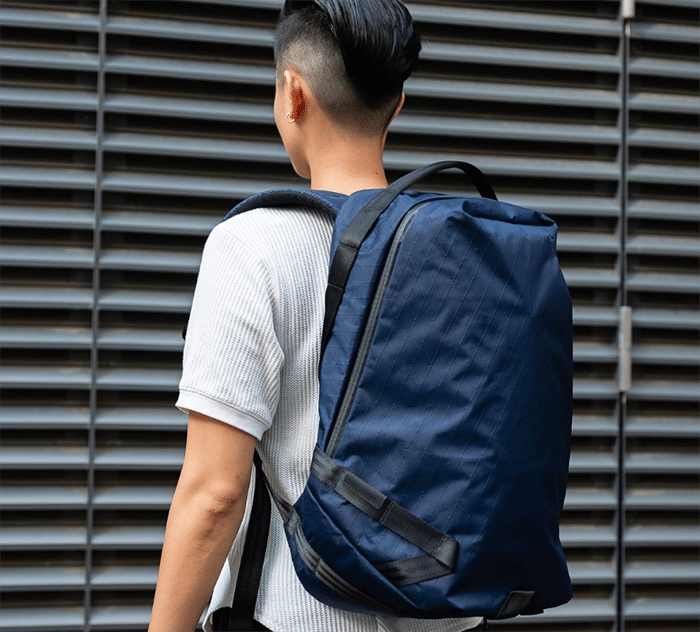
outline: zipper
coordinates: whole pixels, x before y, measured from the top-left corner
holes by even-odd
[[[327,443],[325,452],[333,458],[338,447],[342,433],[350,412],[374,335],[381,309],[401,243],[413,218],[429,202],[423,202],[410,209],[402,219],[395,234],[372,301],[368,318],[358,346],[354,364],[346,388]]]

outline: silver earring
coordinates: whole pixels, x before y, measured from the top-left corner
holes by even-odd
[[[286,115],[286,119],[288,123],[294,123],[296,119],[292,117],[291,112],[288,112]]]

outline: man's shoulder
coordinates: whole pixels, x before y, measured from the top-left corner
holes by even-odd
[[[222,222],[214,228],[214,232],[224,233],[251,247],[272,248],[299,247],[303,244],[319,244],[326,245],[329,241],[333,225],[333,217],[314,209],[302,207],[286,207],[282,208],[260,207],[236,215]]]

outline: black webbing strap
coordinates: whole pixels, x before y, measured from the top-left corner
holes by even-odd
[[[255,608],[267,544],[271,513],[271,505],[259,455],[255,452],[253,461],[256,470],[254,496],[235,591],[231,608],[221,608],[214,613],[214,630],[221,630],[242,632],[260,629],[254,620]]]
[[[321,354],[325,351],[349,275],[362,243],[374,226],[380,216],[390,205],[397,196],[429,175],[450,168],[457,168],[462,170],[472,182],[481,196],[496,200],[496,195],[484,175],[477,167],[462,161],[442,161],[416,170],[405,175],[380,192],[357,213],[345,230],[338,244],[330,267],[328,283],[325,298],[325,314],[322,341]]]
[[[407,541],[424,551],[426,555],[401,560],[397,560],[377,565],[377,569],[398,586],[413,584],[453,573],[457,562],[458,545],[455,540],[431,526],[393,501],[348,470],[342,467],[317,447],[314,454],[311,472],[317,478],[340,495],[358,509]]]

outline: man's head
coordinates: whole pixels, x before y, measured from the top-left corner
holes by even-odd
[[[384,133],[401,99],[403,84],[415,67],[421,47],[420,36],[407,10],[399,0],[317,0],[313,2],[291,2],[287,0],[275,33],[275,55],[278,88],[284,80],[283,74],[286,69],[296,70],[304,77],[320,107],[341,126],[372,136]]]

